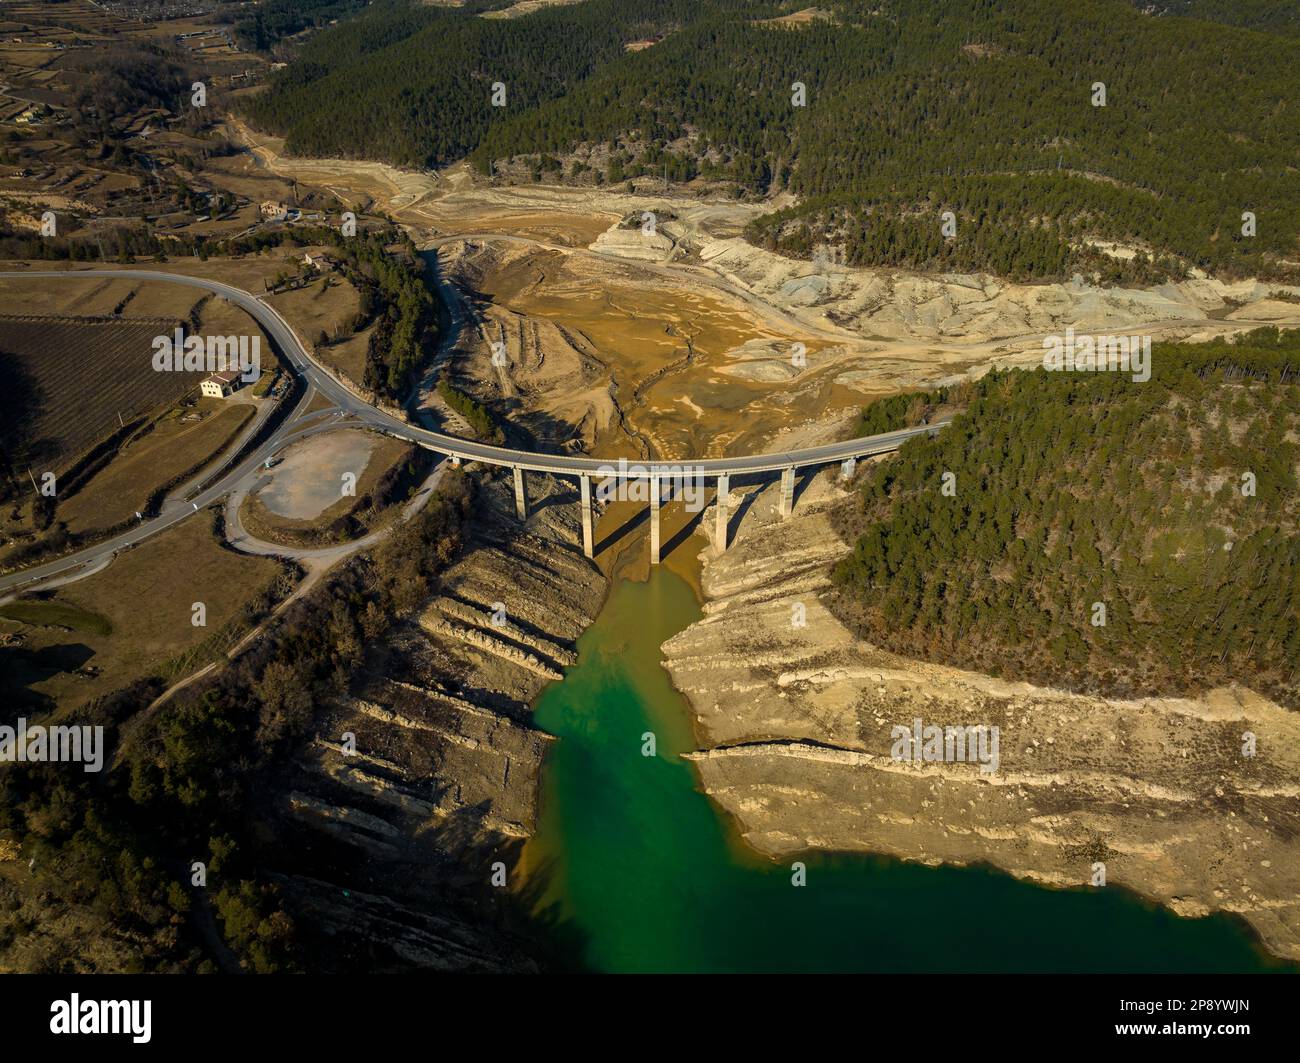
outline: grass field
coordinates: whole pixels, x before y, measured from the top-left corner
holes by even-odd
[[[340,373],[356,384],[364,387],[365,379],[365,369],[370,337],[373,331],[373,326],[338,342],[316,347],[315,352],[317,360]]]
[[[142,509],[151,492],[209,458],[213,458],[232,441],[254,415],[255,407],[245,403],[231,403],[218,399],[199,399],[194,411],[202,414],[202,420],[192,423],[185,422],[179,409],[169,412],[152,431],[128,445],[82,489],[57,507],[56,519],[66,522],[69,532],[80,533],[112,527]]]
[[[318,344],[322,334],[329,340],[340,334],[340,330],[354,319],[360,309],[360,298],[355,288],[340,276],[331,273],[305,287],[272,296],[267,300],[291,322],[302,339],[309,344]]]
[[[267,300],[291,322],[300,337],[314,352],[319,361],[341,373],[358,385],[363,384],[368,345],[373,326],[356,333],[349,330],[360,309],[360,296],[353,286],[337,274],[327,274],[324,278],[300,289],[280,293]]]
[[[107,569],[57,590],[46,600],[21,600],[0,610],[0,633],[16,633],[25,639],[20,649],[4,647],[0,675],[0,702],[11,708],[68,710],[96,695],[109,693],[140,677],[159,673],[168,679],[227,649],[248,626],[244,607],[268,591],[282,571],[274,559],[237,554],[221,546],[213,536],[207,514],[199,514],[117,558]],[[206,627],[196,627],[191,623],[196,601],[206,606]]]
[[[66,627],[72,631],[106,637],[112,634],[112,624],[107,618],[67,602],[55,601],[25,600],[12,602],[0,607],[0,619],[6,619],[32,626]]]

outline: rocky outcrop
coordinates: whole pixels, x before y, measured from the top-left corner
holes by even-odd
[[[677,246],[671,236],[656,226],[654,230],[643,230],[640,226],[629,229],[615,226],[601,234],[591,245],[592,250],[631,259],[660,262],[672,260]]]
[[[748,842],[773,857],[807,849],[878,852],[931,864],[987,862],[1018,876],[1053,886],[1089,885],[1103,864],[1106,883],[1131,888],[1187,916],[1227,910],[1247,919],[1274,953],[1300,957],[1300,717],[1239,685],[1199,697],[1116,700],[1047,689],[898,657],[857,639],[827,610],[829,563],[849,549],[832,530],[835,507],[851,504],[844,489],[824,474],[807,489],[790,521],[779,521],[770,488],[751,506],[733,547],[721,556],[705,555],[705,617],[664,644],[668,670],[693,707],[702,749],[692,754],[705,790],[737,819]],[[918,719],[923,727],[997,729],[996,771],[981,763],[973,740],[964,760],[899,760],[896,727],[912,732]]]
[[[530,632],[508,618],[503,605],[499,612],[489,612],[444,596],[438,600],[436,607],[444,616],[480,629],[491,629],[502,637],[563,667],[569,667],[576,663],[577,655],[575,651],[543,636]]]
[[[381,645],[366,646],[363,670],[320,720],[318,732],[299,755],[284,804],[287,823],[319,866],[307,863],[316,878],[298,874],[283,881],[301,913],[331,940],[321,959],[330,963],[351,949],[382,949],[387,960],[367,959],[369,969],[514,969],[528,965],[508,932],[485,921],[483,894],[490,886],[502,912],[529,904],[513,877],[522,844],[536,828],[538,775],[551,737],[531,725],[529,705],[539,691],[577,657],[572,645],[604,600],[604,578],[581,554],[575,506],[545,505],[548,493],[564,489],[539,477],[530,481],[537,509],[524,528],[514,520],[510,483],[485,479],[468,546],[440,580],[439,590],[415,620],[396,626]],[[386,935],[381,944],[367,941],[358,928]],[[503,608],[507,621],[499,627],[492,624]]]
[[[456,820],[458,834],[467,830],[481,842],[526,838],[535,824],[536,779],[550,737],[531,726],[529,704],[546,683],[563,678],[560,669],[576,662],[575,642],[603,601],[604,579],[579,549],[576,506],[546,504],[548,492],[566,488],[539,476],[533,483],[536,511],[524,528],[512,518],[513,498],[505,481],[486,481],[471,544],[443,576],[440,590],[421,612],[419,621],[399,627],[382,647],[370,647],[364,677],[339,704],[302,765],[325,788],[313,797],[336,808],[330,815],[300,799],[293,809],[337,826],[348,818],[337,810],[356,800],[358,810],[395,825],[400,839],[422,838],[428,825]],[[361,833],[351,829],[345,835],[365,847],[373,836],[392,846],[395,840],[370,825]]]
[[[475,626],[457,624],[442,618],[427,615],[421,619],[421,625],[428,633],[459,640],[527,670],[545,679],[557,681],[562,678],[562,673],[542,662],[536,655],[509,643]]]

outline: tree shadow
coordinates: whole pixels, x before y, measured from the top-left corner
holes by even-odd
[[[418,821],[352,789],[336,790],[336,782],[300,775],[291,788],[304,788],[329,801],[381,816],[400,832],[379,846],[326,833],[280,814],[271,832],[277,841],[261,853],[272,876],[288,886],[313,971],[347,970],[368,972],[582,970],[587,938],[553,899],[557,870],[553,859],[530,866],[526,875],[521,863],[526,840],[501,833],[488,824],[493,804],[488,798]],[[451,793],[454,784],[430,777],[421,797],[437,806]]]
[[[39,462],[57,456],[57,444],[55,440],[38,436],[39,423],[46,410],[47,397],[33,374],[20,357],[0,349],[0,468],[9,484],[16,483],[16,469],[18,465]]]
[[[584,971],[584,958],[589,938],[563,911],[560,902],[554,898],[554,886],[561,872],[556,858],[550,857],[530,867],[525,877],[521,864],[525,841],[517,838],[490,837],[485,831],[483,820],[491,803],[485,801],[453,811],[445,819],[422,832],[421,840],[443,851],[455,851],[456,864],[476,890],[492,881],[494,864],[504,865],[506,887],[488,887],[491,905],[506,930],[532,943],[545,970]]]
[[[95,651],[83,643],[63,643],[32,650],[21,647],[0,647],[0,721],[10,723],[20,715],[53,711],[57,706],[55,698],[31,688],[59,674],[73,673],[82,668],[95,656]]]

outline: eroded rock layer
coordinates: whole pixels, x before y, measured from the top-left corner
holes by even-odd
[[[573,643],[601,606],[605,580],[582,555],[576,505],[547,505],[550,498],[567,500],[566,485],[538,476],[530,480],[535,513],[523,527],[514,520],[511,488],[506,480],[485,481],[468,546],[443,577],[438,594],[379,646],[366,646],[363,671],[331,709],[297,763],[297,776],[286,790],[284,812],[321,861],[283,879],[282,886],[319,932],[329,936],[331,956],[366,956],[368,966],[379,969],[517,969],[531,967],[530,946],[510,947],[511,936],[492,933],[462,910],[462,900],[481,894],[485,884],[509,882],[523,842],[536,828],[538,776],[550,737],[531,725],[529,705],[538,692],[576,658]],[[531,901],[515,892],[521,923]]]
[[[1198,698],[1108,699],[1036,687],[895,656],[859,640],[828,611],[831,562],[849,549],[833,530],[832,512],[854,501],[825,473],[806,490],[790,521],[779,520],[770,487],[752,506],[734,545],[723,555],[705,554],[705,617],[664,644],[667,668],[694,708],[701,749],[692,754],[705,790],[737,819],[748,842],[773,856],[809,849],[877,852],[931,864],[987,862],[1020,877],[1051,885],[1087,885],[1102,862],[1108,884],[1128,887],[1190,916],[1225,910],[1245,917],[1275,953],[1300,958],[1300,717],[1241,686],[1214,690]],[[923,726],[998,728],[997,770],[982,770],[973,742],[964,762],[898,760],[895,726],[912,731],[919,719]],[[1254,756],[1243,755],[1250,734],[1254,736]]]

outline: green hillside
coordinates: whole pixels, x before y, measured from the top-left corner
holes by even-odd
[[[1290,36],[1300,36],[1300,8],[1286,0],[1131,0],[1135,7],[1153,16],[1183,16]]]
[[[252,121],[286,135],[290,152],[387,159],[405,166],[438,166],[469,154],[485,173],[504,160],[560,158],[565,181],[618,181],[644,173],[721,182],[753,197],[790,189],[800,205],[758,220],[746,234],[756,243],[802,257],[824,243],[839,245],[850,264],[987,272],[1023,279],[1060,279],[1079,272],[1104,282],[1148,282],[1201,269],[1220,275],[1300,280],[1300,41],[1285,33],[1287,21],[1253,6],[1228,26],[1204,20],[1222,12],[1207,0],[1156,16],[1118,0],[836,0],[820,5],[825,17],[792,24],[767,21],[797,7],[740,0],[593,0],[509,20],[487,20],[465,11],[409,6],[395,0],[313,38],[293,65],[249,105]],[[603,172],[575,165],[574,150],[607,144],[614,152]],[[490,107],[491,85],[507,85],[507,107]],[[1114,257],[1097,243],[1135,248],[1136,258]],[[956,236],[940,231],[945,210],[955,215]],[[792,106],[794,83],[805,85],[806,106]],[[1243,212],[1255,214],[1256,234],[1243,236]],[[1096,82],[1105,84],[1106,106],[1093,106]],[[652,47],[626,52],[629,41],[656,40]]]
[[[874,466],[865,487],[854,552],[837,568],[840,612],[863,636],[888,648],[986,672],[1120,694],[1189,692],[1247,677],[1250,685],[1296,707],[1300,697],[1300,333],[1262,329],[1229,343],[1154,346],[1152,380],[1137,384],[1127,374],[1018,371],[991,374],[974,386],[965,412],[937,437],[911,441],[894,460]],[[902,405],[893,399],[885,420],[892,423]]]

